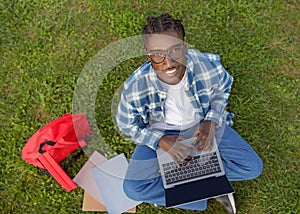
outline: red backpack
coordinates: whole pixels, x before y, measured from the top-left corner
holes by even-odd
[[[57,181],[60,185],[68,191],[74,190],[77,186],[62,168],[59,164],[62,161],[71,153],[75,151],[79,146],[82,148],[86,146],[86,138],[90,136],[90,128],[87,120],[84,114],[66,114],[61,117],[52,121],[37,131],[28,141],[23,148],[22,153],[22,158],[27,162],[36,166],[44,169],[48,171]]]

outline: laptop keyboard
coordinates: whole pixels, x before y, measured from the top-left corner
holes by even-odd
[[[217,157],[216,152],[212,152],[212,153],[203,154],[200,156],[194,156],[193,160],[189,161],[189,165],[180,164],[181,167],[179,169],[176,165],[175,162],[171,162],[163,164],[163,168],[167,184],[171,184],[187,180],[201,176],[204,176],[216,173],[221,172],[221,170]]]

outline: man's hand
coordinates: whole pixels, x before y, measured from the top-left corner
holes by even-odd
[[[193,135],[193,137],[197,137],[197,139],[193,144],[195,147],[197,144],[198,148],[196,148],[200,151],[202,151],[211,150],[213,147],[213,141],[215,134],[215,122],[207,120],[205,121],[203,121],[196,129]]]
[[[180,136],[174,135],[165,135],[159,140],[158,145],[161,148],[165,151],[169,153],[175,162],[178,168],[179,166],[180,168],[180,163],[187,164],[189,163],[187,162],[191,160],[194,158],[188,155],[187,154],[192,151],[192,147],[189,147],[179,143],[176,141],[184,140],[184,138]]]

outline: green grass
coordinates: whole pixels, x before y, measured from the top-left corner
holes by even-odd
[[[298,0],[282,1],[278,0],[250,1],[231,0],[183,1],[148,1],[144,0],[132,1],[103,1],[81,0],[68,1],[44,0],[22,1],[0,0],[0,64],[1,68],[0,77],[0,140],[1,146],[0,213],[81,213],[83,190],[79,188],[71,192],[64,191],[51,177],[39,174],[39,170],[23,161],[21,157],[22,148],[33,133],[48,122],[66,113],[71,113],[74,92],[79,77],[86,64],[102,49],[115,41],[139,34],[147,16],[168,12],[183,20],[186,31],[188,43],[202,51],[217,53],[221,55],[223,64],[235,79],[228,109],[236,114],[233,127],[249,142],[262,158],[264,163],[264,171],[260,177],[250,181],[234,182],[240,213],[300,213],[300,181],[299,177],[300,141],[300,69],[299,65],[300,55],[299,44],[300,9]],[[132,71],[140,65],[145,58],[141,57],[123,62],[111,71],[99,86],[95,104],[95,114],[100,133],[111,151],[118,153],[124,152],[128,158],[135,147],[116,132],[111,114],[111,101],[116,91]],[[138,206],[137,213],[197,213],[192,211],[173,209],[155,210],[152,205],[144,203]],[[203,213],[226,213],[218,203],[209,202],[208,209]],[[70,172],[75,175],[87,158],[83,157]]]

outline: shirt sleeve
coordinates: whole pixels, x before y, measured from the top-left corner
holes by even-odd
[[[128,102],[126,98],[126,92],[123,91],[118,107],[116,115],[116,124],[120,131],[129,136],[131,136],[134,142],[146,145],[155,150],[157,149],[158,142],[164,134],[163,132],[152,128],[149,124],[144,124],[142,115],[138,111],[133,102]]]
[[[212,89],[209,106],[210,104],[210,106],[209,110],[205,116],[204,120],[209,120],[213,121],[217,123],[217,126],[220,126],[222,123],[225,116],[225,107],[226,107],[228,103],[228,99],[231,91],[231,87],[233,82],[233,78],[225,69],[221,64],[219,59],[216,62],[216,69],[214,69],[218,81],[216,85],[216,87],[212,87]]]

